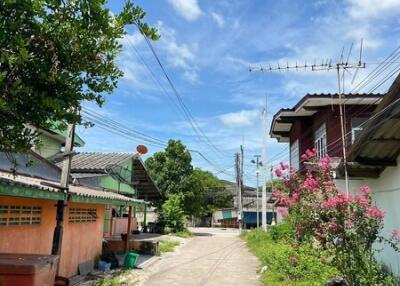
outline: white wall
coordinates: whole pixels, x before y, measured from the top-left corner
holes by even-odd
[[[398,166],[394,167],[387,167],[381,174],[379,178],[375,179],[351,180],[350,183],[350,193],[357,193],[360,186],[367,185],[370,187],[373,193],[372,198],[377,207],[378,207],[385,212],[384,225],[381,235],[385,237],[389,237],[390,233],[393,229],[400,229],[400,165],[399,167],[400,160],[400,156],[397,158]],[[398,276],[400,276],[400,253],[395,252],[390,246],[376,244],[377,249],[384,249],[376,257],[381,261]],[[336,183],[339,188],[344,191],[344,180],[336,180]]]

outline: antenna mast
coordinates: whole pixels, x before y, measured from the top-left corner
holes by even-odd
[[[354,63],[349,63],[349,59],[352,51],[353,43],[350,47],[346,61],[344,61],[343,53],[345,52],[343,47],[340,59],[336,64],[332,64],[332,60],[330,59],[323,60],[321,64],[307,64],[307,61],[305,61],[304,65],[300,65],[296,64],[291,66],[288,64],[282,67],[278,64],[275,68],[270,65],[267,67],[259,66],[261,67],[250,67],[249,70],[250,72],[254,71],[263,72],[267,71],[271,72],[276,71],[289,71],[294,69],[297,71],[304,69],[304,70],[311,69],[311,71],[325,71],[336,70],[338,86],[339,106],[341,133],[342,144],[343,162],[345,178],[345,182],[346,194],[349,194],[349,184],[347,166],[346,141],[346,125],[345,118],[343,110],[343,103],[345,83],[345,72],[348,72],[349,69],[356,69],[354,77],[352,83],[359,69],[366,67],[366,63],[361,60],[362,55],[363,39],[361,39],[360,47],[359,58],[358,62]],[[263,162],[266,166],[265,156]]]

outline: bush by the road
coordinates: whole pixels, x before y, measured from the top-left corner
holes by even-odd
[[[326,262],[321,261],[320,256],[308,243],[299,244],[294,241],[294,230],[286,224],[279,224],[281,225],[271,227],[269,231],[265,232],[261,230],[253,230],[244,234],[242,237],[246,241],[249,248],[261,261],[263,267],[261,275],[262,281],[269,286],[279,286],[283,285],[292,286],[320,286],[325,285],[328,280],[338,275],[338,271]]]

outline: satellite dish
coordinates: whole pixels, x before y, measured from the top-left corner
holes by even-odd
[[[148,148],[146,146],[142,145],[138,145],[136,148],[137,152],[142,155],[147,153],[148,152]]]

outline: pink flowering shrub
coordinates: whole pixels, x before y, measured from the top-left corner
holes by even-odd
[[[273,190],[273,194],[278,200],[281,205],[287,208],[287,221],[295,227],[297,239],[301,241],[310,241],[319,249],[330,254],[332,263],[342,274],[349,285],[392,285],[391,278],[384,275],[374,257],[373,243],[377,240],[387,242],[396,249],[396,239],[400,242],[400,231],[394,231],[389,239],[378,236],[383,227],[384,212],[372,204],[370,189],[366,186],[362,187],[359,195],[348,195],[338,189],[335,185],[331,173],[330,158],[326,157],[316,161],[315,150],[308,150],[302,155],[302,159],[312,163],[313,168],[302,174],[294,173],[283,163],[274,173],[283,180],[278,189]],[[388,280],[384,284],[378,284]]]

